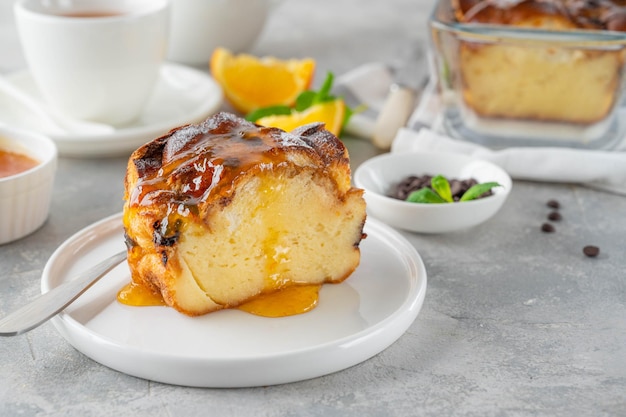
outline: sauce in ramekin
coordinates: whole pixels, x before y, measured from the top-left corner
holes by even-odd
[[[33,168],[39,164],[40,162],[26,155],[10,151],[0,149],[0,178],[2,178],[18,174]]]

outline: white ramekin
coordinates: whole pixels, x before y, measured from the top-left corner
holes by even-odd
[[[6,126],[0,126],[0,149],[22,153],[36,159],[40,163],[33,168],[11,176],[0,178],[0,245],[19,239],[33,232],[43,225],[48,216],[52,194],[57,163],[57,148],[53,141],[46,136],[36,133]]]

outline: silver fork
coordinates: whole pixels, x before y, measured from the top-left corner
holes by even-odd
[[[127,252],[123,251],[112,256],[79,274],[74,278],[45,293],[21,308],[0,320],[0,336],[16,336],[32,330],[45,322],[63,310],[74,301],[102,277],[127,258]]]

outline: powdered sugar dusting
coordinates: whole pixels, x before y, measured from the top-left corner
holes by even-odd
[[[311,146],[307,143],[301,138],[291,133],[282,131],[281,132],[277,139],[277,143],[279,146],[292,147],[305,147],[311,149]]]

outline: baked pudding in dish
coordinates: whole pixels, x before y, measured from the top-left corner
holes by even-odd
[[[338,283],[349,277],[360,262],[360,245],[366,216],[363,191],[352,187],[348,152],[343,144],[320,124],[307,125],[288,133],[279,129],[262,127],[227,113],[220,113],[199,124],[180,127],[136,150],[129,158],[125,182],[124,226],[133,287],[139,288],[162,299],[164,303],[187,315],[196,316],[222,309],[238,307],[267,295],[298,287],[318,288],[322,283]]]
[[[626,8],[623,2],[616,0],[441,0],[449,5],[445,11],[441,4],[433,17],[433,40],[440,55],[437,60],[444,90],[454,91],[457,109],[467,128],[490,133],[568,141],[572,143],[588,144],[605,136],[612,125],[614,113],[621,100],[626,42]],[[496,129],[502,121],[516,122],[502,125],[503,130]]]
[[[461,45],[460,65],[462,81],[464,85],[463,96],[465,103],[480,115],[487,116],[570,122],[585,124],[598,122],[607,117],[619,95],[619,86],[624,56],[624,50],[598,50],[548,46],[504,45],[484,45],[466,42]],[[604,30],[626,30],[626,16],[624,10],[610,1],[550,1],[528,0],[520,1],[454,0],[457,19],[462,22],[500,25],[557,31],[583,29]]]

